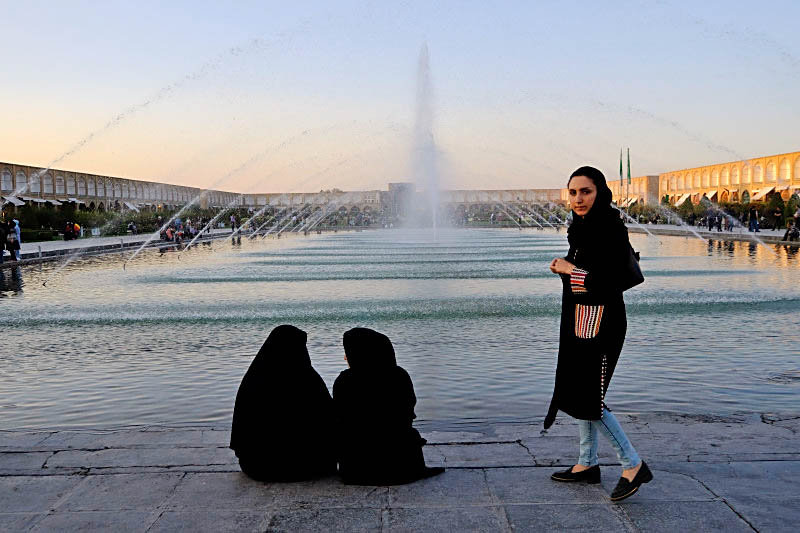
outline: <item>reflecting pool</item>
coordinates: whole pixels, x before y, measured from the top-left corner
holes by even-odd
[[[455,426],[483,420],[531,420],[544,416],[551,391],[557,350],[561,284],[547,269],[551,258],[564,255],[567,245],[564,231],[445,230],[434,243],[429,233],[389,230],[298,236],[237,244],[225,241],[179,253],[171,249],[149,250],[121,269],[126,256],[113,254],[75,261],[53,277],[57,263],[1,271],[0,428],[112,427],[137,424],[220,424],[229,422],[239,381],[271,328],[289,322],[307,331],[312,361],[329,386],[345,365],[340,335],[353,326],[368,326],[388,334],[395,346],[398,362],[410,372],[419,398],[417,412],[422,425]],[[619,413],[662,411],[711,414],[800,411],[800,271],[796,248],[633,234],[630,239],[641,253],[646,283],[627,292],[629,330],[622,357],[606,400]]]

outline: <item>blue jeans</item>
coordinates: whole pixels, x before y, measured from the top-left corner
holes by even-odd
[[[628,439],[616,418],[609,410],[604,408],[601,420],[578,420],[580,433],[580,454],[578,464],[585,466],[594,466],[599,464],[598,455],[598,430],[609,440],[617,455],[624,470],[635,467],[642,461]]]

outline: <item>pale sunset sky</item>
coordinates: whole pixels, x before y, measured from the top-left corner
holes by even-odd
[[[800,150],[800,31],[800,2],[670,1],[581,2],[395,1],[244,2],[48,1],[1,1],[3,34],[0,50],[0,161],[243,192],[385,189],[389,181],[410,181],[417,61],[422,43],[428,43],[434,92],[434,129],[443,188],[560,188],[572,170],[587,163],[601,168],[610,180],[618,177],[619,148],[630,147],[633,176]]]

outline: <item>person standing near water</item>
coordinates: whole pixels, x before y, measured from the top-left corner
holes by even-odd
[[[750,232],[759,232],[759,214],[757,210],[754,206],[751,206],[749,210],[748,216],[749,228],[748,228]]]
[[[602,433],[612,444],[623,467],[622,475],[611,496],[611,501],[620,501],[634,494],[642,484],[654,478],[649,468],[640,458],[615,417],[605,404],[604,399],[624,342],[627,327],[626,312],[622,294],[623,278],[631,251],[627,230],[617,211],[611,207],[612,194],[602,173],[595,168],[586,166],[574,171],[567,182],[573,221],[568,230],[569,252],[565,258],[555,258],[550,265],[550,270],[562,277],[563,287],[560,340],[554,392],[544,424],[545,430],[552,425],[559,410],[578,420],[580,438],[578,463],[564,471],[554,473],[551,477],[553,481],[599,483],[601,474],[598,457],[598,433]]]
[[[21,237],[21,233],[19,220],[15,218],[8,223],[7,245],[12,261],[20,261]]]

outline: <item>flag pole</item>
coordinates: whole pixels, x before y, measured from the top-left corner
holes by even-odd
[[[623,150],[621,147],[620,151],[619,170],[620,181],[619,182],[618,200],[618,204],[623,204],[620,206],[624,213],[624,202],[620,202],[623,196],[623,160],[622,162],[623,154]]]
[[[630,150],[631,149],[627,148],[627,191],[626,196],[628,196],[629,197],[631,181],[630,162]]]

